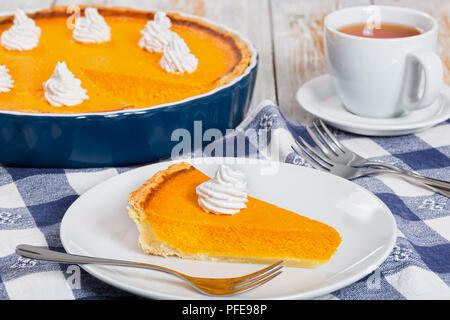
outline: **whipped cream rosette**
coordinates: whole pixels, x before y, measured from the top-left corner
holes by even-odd
[[[41,29],[37,27],[33,19],[29,18],[22,10],[18,8],[15,13],[14,18],[13,26],[9,29],[3,32],[1,38],[1,44],[5,49],[10,50],[16,50],[21,51],[30,50],[38,46],[41,33]]]
[[[164,52],[163,56],[160,61],[160,64],[163,69],[170,73],[178,74],[182,74],[186,72],[191,73],[197,69],[198,63],[198,59],[191,53],[189,48],[183,39],[175,33],[172,33],[169,41],[164,48]]]
[[[72,72],[67,67],[66,62],[58,62],[52,76],[46,81],[43,84],[45,92],[45,97],[50,104],[57,107],[64,106],[70,106],[77,105],[89,98],[86,93],[86,90],[81,87],[81,80],[75,78]]]
[[[148,21],[145,27],[141,32],[142,36],[138,44],[142,48],[150,52],[163,52],[165,46],[170,39],[172,33],[174,33],[170,30],[171,24],[171,20],[167,17],[165,12],[157,11],[154,16],[154,20]]]
[[[101,16],[96,8],[85,8],[85,16],[80,18],[76,19],[74,28],[72,36],[74,40],[84,43],[99,43],[106,42],[111,40],[111,32],[110,28],[102,16]]]
[[[215,177],[197,186],[196,191],[198,198],[198,202],[204,211],[216,214],[225,214],[232,215],[240,211],[241,209],[246,208],[247,197],[248,197],[247,185],[244,174],[225,165],[220,165],[215,175]]]
[[[13,88],[13,84],[14,82],[12,79],[12,78],[9,73],[9,69],[4,66],[5,65],[0,65],[0,92],[8,92]]]

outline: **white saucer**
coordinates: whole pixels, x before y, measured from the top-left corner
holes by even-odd
[[[433,126],[450,118],[450,87],[444,86],[438,99],[430,106],[424,109],[416,111],[394,118],[382,119],[370,118],[358,116],[346,110],[336,92],[330,76],[327,74],[315,78],[304,84],[297,92],[296,97],[301,106],[308,112],[334,127],[345,131],[362,135],[375,136],[395,136],[409,134],[425,130]]]

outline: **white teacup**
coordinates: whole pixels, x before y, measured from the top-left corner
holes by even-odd
[[[441,60],[436,53],[438,30],[437,21],[429,15],[420,11],[406,8],[389,6],[366,6],[364,7],[350,7],[333,12],[325,18],[325,26],[324,43],[328,69],[338,93],[347,110],[357,115],[378,118],[388,118],[398,116],[406,111],[416,110],[427,107],[436,100],[443,85],[443,69]],[[389,23],[417,28],[423,32],[410,37],[394,38],[369,38],[351,35],[338,31],[342,27],[366,23]]]

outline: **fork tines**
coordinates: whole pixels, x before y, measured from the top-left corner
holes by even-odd
[[[325,157],[321,155],[310,145],[300,136],[297,138],[301,141],[295,141],[297,145],[302,151],[301,153],[292,146],[291,146],[294,151],[298,154],[306,155],[307,156],[302,158],[313,167],[313,168],[326,171],[329,171],[332,165]]]
[[[267,282],[271,280],[283,272],[280,270],[284,267],[282,265],[283,261],[279,261],[263,269],[253,273],[240,278],[240,279],[231,283],[234,286],[230,288],[232,295],[239,293],[243,293],[244,292],[262,285]]]
[[[319,124],[323,129],[322,131],[314,120],[313,125],[318,134],[317,136],[310,127],[306,127],[306,129],[311,138],[318,147],[320,151],[316,151],[313,147],[300,136],[298,136],[298,141],[295,141],[298,147],[302,150],[302,154],[292,146],[292,149],[298,154],[305,155],[304,159],[314,168],[329,171],[333,164],[333,158],[338,157],[346,152],[344,147],[335,137],[323,122],[319,119]]]

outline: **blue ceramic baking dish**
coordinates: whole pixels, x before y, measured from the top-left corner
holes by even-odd
[[[201,121],[202,131],[215,127],[224,134],[227,129],[236,127],[243,118],[250,105],[257,72],[258,57],[254,47],[238,34],[210,21],[206,22],[232,32],[248,45],[251,55],[251,61],[244,73],[226,84],[204,94],[173,103],[144,108],[111,112],[76,114],[53,114],[0,111],[0,164],[10,166],[79,168],[84,167],[97,167],[129,165],[148,162],[170,157],[173,148],[180,141],[172,141],[171,136],[175,129],[187,129],[194,138],[194,121]]]

